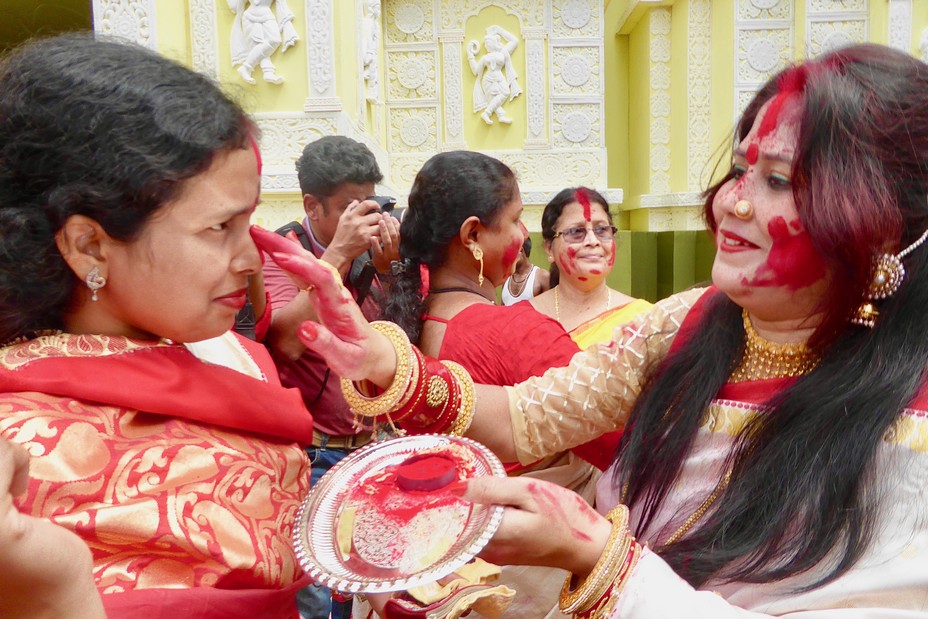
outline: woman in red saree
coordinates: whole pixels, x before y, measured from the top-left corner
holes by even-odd
[[[707,191],[706,218],[717,245],[712,287],[672,295],[616,332],[612,341],[580,352],[569,364],[511,388],[476,386],[476,410],[463,401],[449,424],[493,448],[502,458],[530,462],[628,422],[613,467],[600,479],[596,513],[569,491],[531,479],[472,480],[462,495],[476,502],[505,504],[504,520],[482,556],[494,562],[559,566],[573,572],[561,589],[560,608],[578,618],[651,619],[655,617],[840,619],[928,616],[928,387],[926,380],[928,277],[928,66],[900,51],[874,45],[847,46],[783,71],[762,87],[747,107],[735,133],[729,172]],[[402,397],[439,374],[396,377],[397,355],[418,358],[413,347],[390,342],[361,323],[358,310],[342,305],[339,313],[322,311],[323,323],[340,325],[337,332],[311,323],[301,328],[304,342],[329,352],[341,375],[369,381],[400,394],[395,404],[384,400],[370,410],[411,426],[430,422],[420,407],[403,405]],[[305,257],[274,256],[315,288],[317,303],[334,307],[335,286],[324,270]]]
[[[265,349],[229,332],[247,293],[247,278],[260,270],[260,257],[248,234],[249,218],[259,200],[260,163],[253,122],[208,79],[142,48],[71,35],[31,43],[7,56],[0,67],[0,220],[0,437],[22,446],[32,456],[30,480],[15,504],[24,515],[48,520],[76,534],[91,551],[93,579],[108,617],[295,617],[294,592],[306,583],[289,539],[296,511],[308,485],[308,462],[299,444],[311,439],[311,418],[297,393],[282,389]],[[100,616],[100,599],[55,608],[53,598],[22,600],[0,592],[3,616],[36,616],[52,607],[59,616]]]

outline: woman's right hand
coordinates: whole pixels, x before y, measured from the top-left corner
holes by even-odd
[[[316,258],[296,241],[252,225],[251,235],[260,250],[265,252],[307,292],[319,322],[307,321],[301,324],[298,335],[305,346],[320,354],[335,374],[353,380],[367,379],[381,386],[387,386],[392,382],[396,368],[396,353],[388,339],[371,328],[357,304],[343,284],[337,269]]]
[[[61,617],[104,618],[103,606],[92,577],[92,559],[90,551],[80,538],[71,532],[46,520],[29,516],[20,512],[13,503],[15,497],[25,491],[27,485],[29,457],[21,447],[0,438],[0,576],[0,617],[42,618]]]
[[[476,503],[504,505],[505,509],[502,522],[487,546],[479,553],[481,558],[496,564],[549,566],[565,569],[582,578],[586,577],[596,564],[604,550],[612,528],[610,523],[577,494],[553,483],[525,477],[484,477],[469,480],[462,498]]]

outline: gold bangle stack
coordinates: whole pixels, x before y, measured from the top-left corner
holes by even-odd
[[[624,505],[620,504],[608,513],[606,517],[612,524],[612,529],[604,552],[584,582],[576,590],[571,590],[573,576],[569,575],[566,579],[560,595],[559,604],[561,612],[565,614],[586,614],[605,599],[616,583],[625,566],[629,563],[629,553],[633,540],[628,531],[628,508]]]
[[[392,411],[408,389],[413,371],[413,352],[408,337],[400,327],[393,323],[385,321],[377,321],[370,324],[372,328],[387,337],[394,348],[396,355],[396,370],[393,382],[383,393],[374,397],[369,397],[361,393],[354,383],[348,378],[341,378],[341,389],[346,401],[353,412],[366,417],[375,417],[385,415]]]
[[[472,378],[465,368],[456,362],[448,361],[441,361],[451,372],[459,382],[461,389],[461,404],[457,415],[451,425],[449,430],[449,434],[457,436],[463,436],[472,423],[476,407],[475,392],[474,382]]]

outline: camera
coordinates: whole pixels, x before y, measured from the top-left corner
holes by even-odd
[[[388,213],[392,212],[396,205],[397,201],[395,198],[388,196],[369,196],[364,200],[376,202],[379,206],[379,211]]]

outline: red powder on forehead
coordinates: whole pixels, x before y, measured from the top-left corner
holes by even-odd
[[[794,94],[801,93],[805,88],[808,72],[804,64],[786,72],[778,79],[779,92],[770,103],[758,130],[758,140],[761,140],[768,135],[776,128],[780,114],[784,105]]]
[[[798,219],[788,225],[783,217],[777,217],[768,222],[768,232],[772,240],[772,246],[765,262],[752,279],[743,278],[742,283],[749,286],[774,287],[783,286],[793,291],[810,286],[823,278],[826,273],[824,261],[814,247],[808,234],[802,230]],[[790,228],[797,230],[799,234],[791,234]]]
[[[757,138],[761,140],[774,131],[777,125],[778,117],[783,106],[791,93],[785,93],[781,92],[772,100],[762,120],[758,131]]]
[[[752,142],[748,147],[746,153],[746,159],[748,164],[752,165],[756,164],[758,159],[759,153],[759,148],[756,142]]]
[[[591,204],[588,193],[585,189],[581,188],[576,191],[576,198],[583,208],[583,214],[586,221],[591,221]]]
[[[518,259],[520,251],[523,245],[523,241],[515,240],[508,246],[504,252],[502,259],[504,270],[508,272],[510,271],[515,263]]]

